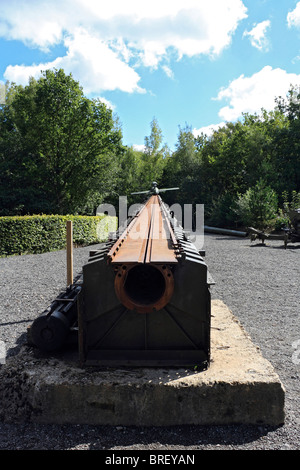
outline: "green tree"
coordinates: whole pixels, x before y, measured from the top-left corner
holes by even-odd
[[[164,179],[164,184],[170,187],[177,186],[180,188],[176,196],[176,201],[181,204],[202,203],[202,184],[200,170],[199,152],[196,146],[196,140],[190,126],[186,124],[184,128],[179,127],[178,138],[176,145],[176,148],[172,155],[168,160],[165,168]],[[169,194],[165,196],[168,198],[174,198],[174,194]]]
[[[31,79],[26,87],[17,87],[12,83],[8,96],[8,102],[1,108],[0,127],[1,132],[0,149],[0,164],[5,173],[1,182],[4,189],[0,194],[1,206],[13,212],[21,207],[23,213],[46,212],[61,213],[90,211],[99,204],[115,182],[118,170],[117,157],[124,151],[121,142],[122,136],[121,131],[113,118],[111,111],[98,99],[90,100],[85,97],[79,83],[61,69],[43,72],[40,80]],[[12,150],[8,153],[8,143]]]
[[[140,185],[141,189],[148,189],[153,181],[160,183],[162,177],[165,164],[165,159],[168,154],[168,148],[166,145],[162,145],[163,139],[162,131],[158,124],[157,118],[153,118],[150,125],[151,127],[151,131],[150,135],[145,137],[144,141],[145,145],[145,149],[142,158],[142,174],[140,174]]]
[[[217,130],[209,137],[197,139],[197,144],[200,154],[202,186],[204,190],[202,194],[209,223],[222,225],[227,224],[235,226],[237,222],[235,208],[239,195],[244,193],[255,185],[260,178],[277,193],[282,192],[282,185],[280,176],[278,172],[277,154],[274,143],[278,135],[287,126],[285,116],[278,110],[270,112],[262,111],[261,116],[244,114],[242,120],[235,123],[228,123]]]
[[[286,125],[279,128],[274,139],[274,154],[273,156],[278,175],[278,192],[281,193],[285,191],[291,192],[294,191],[300,192],[300,144],[299,140],[300,126],[300,87],[292,86],[287,97],[278,97],[276,101],[278,110],[286,118]]]
[[[106,200],[117,209],[120,196],[127,196],[128,204],[129,206],[137,201],[136,196],[131,196],[131,193],[135,191],[139,191],[143,174],[143,158],[144,156],[143,151],[137,150],[132,146],[131,147],[127,147],[118,160],[118,174],[115,186],[111,191]]]

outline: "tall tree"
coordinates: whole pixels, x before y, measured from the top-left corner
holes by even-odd
[[[275,150],[274,155],[276,166],[280,175],[281,191],[285,190],[292,194],[292,191],[300,192],[300,145],[299,141],[300,125],[300,87],[292,86],[286,98],[280,97],[276,100],[278,109],[285,117],[287,121],[287,125],[279,129],[274,140],[274,146]]]
[[[81,212],[99,204],[104,194],[108,192],[117,174],[117,155],[123,152],[121,141],[122,135],[112,116],[112,112],[98,99],[90,100],[85,97],[79,83],[73,79],[72,75],[67,75],[62,69],[44,72],[39,80],[31,79],[26,87],[17,87],[12,83],[7,102],[1,109],[0,125],[1,135],[5,136],[0,142],[0,165],[6,170],[1,183],[5,190],[0,193],[1,205],[12,210],[22,206],[25,213],[40,212],[54,212],[58,213]],[[7,141],[13,143],[11,152],[7,153]]]
[[[143,168],[141,178],[142,179],[141,184],[145,189],[148,189],[152,182],[155,181],[160,182],[163,172],[165,162],[165,158],[168,153],[168,149],[166,145],[162,145],[163,139],[161,128],[159,127],[157,119],[153,118],[150,125],[151,129],[150,135],[145,137],[144,141],[145,147],[144,153],[142,159]]]
[[[201,182],[199,153],[196,144],[196,140],[193,134],[191,127],[186,124],[184,128],[179,127],[178,139],[176,144],[176,148],[172,155],[167,161],[164,174],[164,184],[167,186],[177,186],[180,188],[176,196],[176,201],[181,204],[202,203],[201,198]],[[174,194],[166,194],[167,200],[174,198]]]

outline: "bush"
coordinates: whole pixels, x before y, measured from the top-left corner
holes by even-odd
[[[281,231],[286,228],[288,227],[290,222],[289,217],[286,216],[281,208],[278,211],[278,215],[276,219],[275,228],[276,231]]]
[[[217,199],[213,200],[211,204],[206,211],[207,223],[213,226],[227,228],[236,228],[239,224],[240,221],[236,211],[237,201],[237,197],[227,192],[220,195]]]
[[[64,216],[56,215],[35,215],[31,216],[14,216],[0,217],[0,256],[4,256],[17,254],[40,253],[62,249],[66,247],[66,221],[70,219],[73,223],[73,240],[74,244],[83,245],[88,245],[102,242],[106,240],[109,232],[116,230],[117,220],[115,217],[101,216],[78,216],[68,215]]]
[[[242,221],[245,226],[252,226],[260,230],[271,231],[275,226],[277,218],[278,199],[275,191],[268,186],[266,186],[263,180],[259,180],[254,187],[248,189],[245,194],[239,197],[237,206],[238,206],[237,211]]]
[[[283,213],[284,215],[288,220],[290,223],[290,211],[296,210],[296,209],[300,208],[300,192],[292,191],[290,198],[287,192],[284,192],[282,198],[283,196]]]

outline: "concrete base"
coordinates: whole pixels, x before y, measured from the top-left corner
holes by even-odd
[[[76,362],[64,357],[37,357],[37,352],[25,347],[18,356],[11,358],[0,370],[0,417],[6,421],[25,420],[37,423],[67,423],[107,425],[163,426],[194,424],[198,425],[253,424],[281,425],[284,421],[284,388],[270,363],[263,358],[258,348],[252,344],[251,340],[240,324],[223,302],[218,300],[212,301],[211,364],[208,370],[200,372],[189,369],[148,368],[131,369],[127,368],[107,369],[80,368]]]

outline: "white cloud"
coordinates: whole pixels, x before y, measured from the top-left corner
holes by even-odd
[[[48,51],[50,46],[57,44],[62,39],[63,25],[63,15],[60,15],[58,10],[59,2],[56,0],[49,2],[35,0],[31,0],[29,6],[28,2],[17,0],[12,0],[9,2],[1,2],[0,7],[0,35],[10,40],[19,40],[32,47],[37,47],[44,51]]]
[[[103,97],[98,97],[102,103],[104,103],[109,110],[110,108],[113,112],[115,110],[116,106],[110,101]]]
[[[82,29],[78,29],[73,35],[65,40],[65,45],[68,49],[68,53],[62,60],[63,63],[62,68],[73,73],[79,78],[80,82],[85,89],[87,93],[105,90],[112,90],[119,89],[126,92],[143,91],[137,84],[140,78],[136,71],[125,62],[120,59],[117,53],[110,48],[103,40],[91,35]]]
[[[194,128],[193,131],[193,135],[196,137],[200,136],[202,134],[207,135],[209,138],[213,133],[213,132],[218,130],[220,128],[225,126],[226,124],[225,122],[221,122],[217,124],[213,124],[199,128],[199,129]]]
[[[8,80],[25,85],[30,77],[38,78],[41,70],[45,70],[53,68],[63,68],[66,73],[72,73],[80,83],[84,89],[86,93],[100,93],[104,90],[112,90],[119,89],[122,91],[130,93],[136,91],[141,92],[145,91],[138,84],[140,78],[136,71],[118,57],[117,53],[107,46],[108,45],[100,39],[90,36],[87,32],[82,29],[78,29],[74,33],[72,37],[66,37],[64,42],[68,52],[65,56],[57,58],[53,61],[37,65],[26,66],[24,65],[8,66],[3,76]]]
[[[134,144],[133,147],[134,150],[142,152],[146,152],[145,151],[146,148],[144,144]]]
[[[196,0],[178,1],[169,1],[161,2],[155,0],[153,5],[161,15],[155,19],[148,17],[144,17],[130,28],[128,35],[131,45],[142,51],[142,55],[145,65],[156,66],[163,56],[165,56],[170,48],[176,52],[179,58],[185,55],[190,57],[198,54],[218,55],[230,44],[232,36],[240,21],[246,17],[246,9],[241,0],[214,0],[206,1]],[[161,4],[166,6],[161,12]]]
[[[220,54],[231,42],[234,33],[240,21],[247,17],[247,10],[241,0],[184,0],[153,0],[149,3],[138,0],[115,0],[109,3],[97,0],[35,0],[11,0],[0,4],[0,36],[21,41],[30,46],[38,48],[45,52],[50,51],[52,46],[63,43],[67,49],[66,56],[57,58],[52,62],[46,62],[26,67],[20,64],[7,67],[5,75],[9,80],[16,78],[23,80],[26,75],[35,74],[39,70],[59,65],[69,71],[73,72],[76,79],[83,80],[83,86],[91,91],[119,89],[126,92],[143,91],[138,84],[140,78],[137,72],[139,66],[155,68],[163,66],[166,73],[172,76],[171,69],[166,66],[169,57],[176,57],[178,61],[184,56],[191,56],[205,54],[212,56]]]
[[[220,118],[226,121],[234,121],[240,117],[246,112],[254,114],[260,112],[262,108],[269,111],[275,108],[275,98],[279,96],[285,96],[289,90],[291,84],[296,85],[300,83],[300,75],[289,73],[279,68],[274,69],[270,66],[265,66],[263,69],[249,77],[242,75],[230,83],[228,87],[220,90],[216,99],[229,101],[229,106],[222,107],[219,113]]]
[[[170,67],[167,65],[163,65],[162,68],[167,76],[170,78],[174,78],[174,74]]]
[[[268,19],[264,21],[257,24],[249,31],[245,31],[243,35],[244,36],[249,37],[252,46],[258,48],[256,49],[267,51],[269,47],[269,41],[266,36],[266,32],[270,27],[271,23]]]
[[[287,18],[288,26],[291,27],[295,26],[296,27],[300,27],[300,2],[298,2],[294,10],[293,11],[288,13]]]

